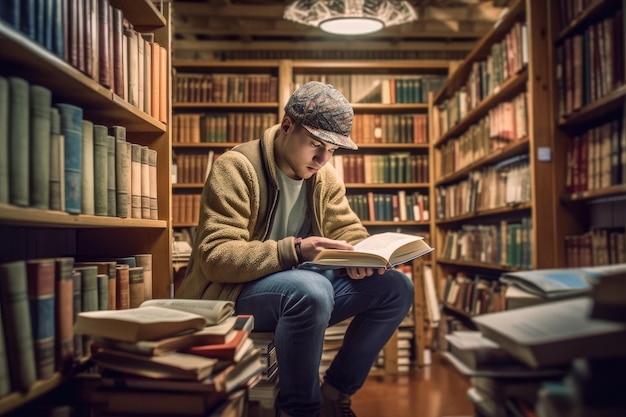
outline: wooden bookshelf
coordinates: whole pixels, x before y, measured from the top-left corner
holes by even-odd
[[[167,50],[166,74],[167,98],[165,118],[156,118],[116,95],[111,90],[62,59],[4,21],[0,21],[0,60],[3,64],[0,74],[5,77],[19,76],[32,85],[47,87],[52,93],[52,103],[70,103],[83,109],[83,119],[109,127],[117,125],[126,127],[128,141],[157,150],[157,192],[158,218],[154,220],[78,214],[0,203],[0,262],[64,256],[79,258],[110,258],[145,253],[153,254],[153,285],[152,294],[154,298],[169,298],[172,280],[171,263],[171,237],[170,210],[171,188],[170,183],[171,171],[170,120],[171,106],[169,102],[170,74],[169,52],[171,48],[170,3],[161,3],[161,11],[149,0],[138,0],[131,2],[111,0],[111,4],[122,10],[125,18],[143,32],[153,33],[155,41]],[[64,384],[86,366],[84,360],[77,360],[74,369],[56,373],[50,378],[38,381],[26,392],[12,392],[0,399],[0,414],[3,415],[26,405]]]
[[[521,223],[519,235],[527,238],[522,255],[522,268],[547,268],[556,265],[556,234],[553,226],[557,199],[554,190],[555,161],[553,157],[539,158],[553,150],[551,130],[552,94],[548,88],[550,76],[547,60],[548,48],[545,37],[548,26],[547,8],[544,2],[532,0],[516,0],[510,4],[506,15],[480,40],[475,48],[450,77],[445,87],[433,100],[431,124],[435,130],[433,147],[435,196],[433,245],[438,248],[435,265],[438,293],[442,301],[446,301],[449,278],[460,275],[475,283],[478,278],[497,279],[502,272],[521,268],[511,263],[512,258],[506,259],[505,245],[496,245],[497,234],[504,241],[503,229]],[[492,183],[485,183],[478,188],[475,181],[484,182],[505,163],[519,157],[528,168],[520,174],[530,193],[529,197],[495,206],[480,206],[482,200],[494,200],[493,195],[485,194],[485,189],[490,189]],[[523,129],[518,125],[509,125],[506,120],[520,121],[518,107],[506,103],[525,96],[526,115]],[[441,165],[452,141],[458,141],[453,171]],[[512,106],[514,114],[512,119],[498,119],[498,106]],[[480,246],[470,246],[451,238],[453,233],[460,233],[464,240],[477,239],[475,245],[485,245],[480,252]],[[456,253],[456,258],[447,257],[453,253],[445,245],[450,242],[454,246],[468,250],[471,255]],[[477,243],[486,238],[484,233],[490,233],[494,252],[484,253],[488,243]],[[451,204],[458,208],[448,213],[444,201],[455,197]],[[454,315],[459,309],[446,303],[447,313]],[[505,136],[505,130],[516,129],[513,136]],[[460,195],[470,196],[476,200],[458,199]],[[502,135],[493,129],[503,126]],[[493,86],[487,80],[501,80]],[[485,151],[484,143],[489,143],[490,149]],[[486,119],[494,123],[481,125]],[[457,109],[461,117],[455,119]],[[489,78],[481,78],[485,72]],[[502,137],[509,137],[503,143]]]
[[[626,83],[624,29],[626,3],[621,0],[608,2],[596,0],[581,3],[550,0],[549,13],[554,16],[550,23],[548,35],[551,93],[555,99],[550,110],[554,130],[555,190],[558,202],[555,206],[556,250],[555,257],[556,265],[561,267],[626,262],[623,249],[626,230],[626,122],[624,99],[626,95]],[[599,51],[599,45],[604,45],[602,56],[592,56],[587,51]],[[580,61],[573,58],[580,55]]]

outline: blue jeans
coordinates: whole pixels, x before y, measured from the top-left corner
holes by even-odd
[[[321,407],[319,368],[326,328],[354,316],[346,332],[342,346],[326,373],[325,380],[341,392],[352,394],[362,386],[376,357],[406,315],[413,301],[413,284],[403,273],[393,270],[386,271],[384,275],[374,275],[358,281],[345,276],[335,276],[333,271],[322,271],[295,269],[276,273],[245,285],[237,300],[235,308],[237,314],[252,314],[255,318],[255,331],[274,332],[277,358],[279,366],[279,393],[277,404],[280,409],[294,417],[317,416]]]

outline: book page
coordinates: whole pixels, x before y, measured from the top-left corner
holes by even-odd
[[[383,257],[389,259],[395,250],[408,243],[423,239],[423,237],[391,232],[385,232],[368,237],[354,246],[354,250],[358,252],[372,253]]]
[[[151,306],[155,306],[193,313],[204,317],[207,321],[207,325],[214,325],[220,323],[233,314],[234,310],[234,303],[230,301],[220,300],[207,300],[185,299],[151,299],[143,302],[140,307]]]

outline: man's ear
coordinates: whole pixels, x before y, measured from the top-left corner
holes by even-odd
[[[289,116],[285,115],[282,120],[281,125],[281,129],[282,133],[286,135],[288,132],[290,127],[293,126],[294,122],[292,120]]]

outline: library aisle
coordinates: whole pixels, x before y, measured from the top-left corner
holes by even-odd
[[[467,397],[467,391],[470,386],[468,379],[462,375],[444,359],[435,354],[431,365],[411,370],[408,375],[402,375],[396,378],[388,377],[370,377],[362,388],[354,396],[352,400],[352,408],[357,417],[380,417],[384,416],[405,417],[453,417],[469,416],[473,414],[473,408]]]

